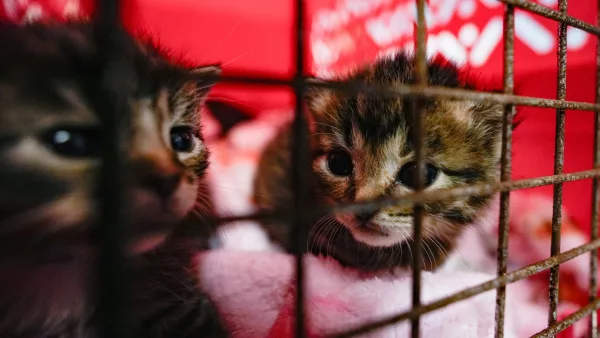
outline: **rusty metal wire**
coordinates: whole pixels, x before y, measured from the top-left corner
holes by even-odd
[[[594,313],[600,306],[600,300],[594,300],[594,301],[583,307],[577,311],[567,317],[563,320],[555,323],[551,325],[547,328],[532,336],[533,338],[542,337],[550,337],[561,332],[575,323],[586,316]],[[596,335],[598,332],[591,332],[590,335]]]
[[[422,204],[414,204],[413,222],[412,265],[413,278],[412,279],[412,304],[413,308],[419,307],[421,303],[422,238],[422,228],[424,216],[424,208]],[[415,191],[420,192],[424,189],[425,177],[423,122],[425,110],[424,100],[418,97],[414,97],[411,114],[414,128],[413,141],[415,152],[415,160],[417,168],[417,173]],[[425,88],[428,83],[428,73],[426,49],[426,37],[425,4],[424,0],[416,0],[417,14],[416,39],[417,48],[416,52],[415,65],[417,81],[416,85],[421,88]],[[411,338],[417,338],[420,336],[420,320],[419,316],[415,316],[411,321]]]
[[[327,213],[339,213],[343,212],[354,213],[367,211],[386,207],[392,205],[402,206],[411,205],[416,203],[421,204],[453,199],[468,196],[477,196],[488,195],[501,192],[525,189],[550,185],[556,183],[563,183],[586,179],[590,179],[596,177],[600,177],[600,168],[557,175],[546,176],[503,182],[492,184],[481,184],[462,187],[441,189],[433,191],[426,191],[419,193],[411,193],[403,195],[397,198],[382,198],[372,201],[367,202],[343,204],[329,208],[321,208],[315,207],[314,210],[305,210],[306,214],[310,216],[318,216]],[[218,220],[219,223],[229,223],[250,220],[266,220],[289,219],[289,210],[284,209],[274,213],[254,213],[243,215],[223,217]]]
[[[433,191],[426,191],[419,193],[411,193],[395,198],[384,198],[368,202],[344,204],[331,208],[320,208],[316,207],[310,210],[304,210],[306,217],[312,217],[321,215],[327,213],[350,212],[361,212],[393,205],[401,206],[410,205],[416,203],[430,203],[438,201],[447,200],[469,196],[477,196],[488,195],[500,192],[504,192],[539,187],[559,183],[569,182],[600,177],[600,164],[597,169],[594,169],[563,174],[508,181],[494,184],[481,184],[462,187],[441,189]],[[253,213],[241,215],[222,217],[216,220],[219,224],[251,220],[251,221],[272,220],[289,220],[290,216],[290,210],[283,209],[273,213]],[[6,243],[0,240],[0,246],[11,243]],[[154,228],[149,228],[150,232]]]
[[[395,198],[384,198],[368,202],[345,204],[330,208],[320,208],[316,207],[310,210],[304,210],[306,217],[318,216],[327,213],[350,212],[358,212],[381,208],[392,205],[405,206],[405,205],[430,203],[445,200],[449,200],[469,196],[477,196],[488,195],[496,193],[539,187],[553,184],[569,182],[600,177],[600,164],[597,169],[588,170],[562,174],[501,182],[494,184],[481,184],[462,187],[441,189],[433,191],[426,191],[418,193],[411,193]],[[217,220],[220,223],[229,223],[248,220],[267,220],[280,219],[289,220],[290,216],[290,210],[281,210],[274,213],[250,213],[252,214],[223,217]],[[5,243],[0,242],[0,246]]]
[[[482,283],[425,305],[386,318],[339,333],[330,335],[330,337],[350,337],[371,332],[380,328],[414,318],[416,316],[421,316],[449,305],[475,296],[480,294],[524,279],[548,269],[553,266],[563,263],[600,247],[600,238],[594,241],[577,247],[536,263],[514,271],[487,282]]]
[[[407,98],[418,97],[426,99],[468,100],[475,101],[484,101],[506,105],[511,104],[521,106],[558,109],[593,111],[600,109],[600,104],[585,102],[555,100],[551,99],[516,95],[495,93],[461,89],[432,86],[421,88],[415,85],[401,84],[396,84],[392,86],[334,81],[317,80],[306,78],[305,83],[306,87],[326,88],[337,91],[355,94],[360,92],[369,93],[377,93],[386,97],[395,97],[402,96]],[[294,86],[297,80],[274,77],[263,77],[256,75],[231,75],[206,76],[210,79],[225,83],[261,85],[266,86]]]
[[[558,27],[558,48],[557,63],[558,67],[557,82],[557,100],[564,100],[566,97],[566,80],[567,44],[567,25],[561,22]],[[561,213],[562,203],[562,183],[555,183],[553,191],[552,235],[551,240],[551,257],[560,253],[561,227],[562,217]],[[565,109],[557,109],[556,114],[555,145],[554,174],[561,174],[563,170],[564,156],[565,114]],[[555,324],[557,320],[557,311],[559,292],[559,265],[550,268],[549,285],[549,305],[548,325],[551,326]],[[559,9],[561,13],[566,14],[567,10],[567,0],[559,0]]]
[[[592,25],[583,21],[567,15],[566,12],[556,11],[528,0],[498,0],[504,3],[550,19],[560,23],[580,29],[596,36],[600,36],[600,27]]]
[[[513,94],[514,90],[514,7],[506,5],[504,15],[504,28],[503,37],[504,41],[503,90],[504,94]],[[508,190],[500,193],[500,208],[498,233],[497,264],[497,277],[505,276],[507,269],[508,250],[509,218],[509,206],[510,194]],[[503,118],[502,137],[501,170],[501,182],[505,182],[510,181],[512,170],[512,123],[515,110],[515,105],[506,105]],[[506,294],[505,286],[500,286],[497,290],[495,316],[495,337],[500,338],[504,336],[505,300]]]
[[[452,188],[448,188],[431,191],[426,191],[419,193],[411,193],[403,195],[397,198],[383,198],[367,202],[343,204],[330,208],[320,208],[317,206],[309,210],[304,210],[306,217],[312,217],[322,215],[326,213],[353,212],[362,212],[385,207],[392,205],[402,206],[411,205],[415,203],[421,204],[454,199],[469,196],[479,196],[488,195],[501,192],[525,189],[539,187],[559,183],[569,182],[600,177],[600,165],[598,169],[594,169],[569,173],[516,180],[491,184],[481,184]],[[237,222],[242,221],[289,220],[291,211],[287,209],[283,209],[275,212],[265,213],[253,213],[231,216],[222,217],[214,221],[219,224]],[[6,245],[0,238],[0,246]],[[155,230],[150,227],[148,231]]]
[[[598,228],[600,208],[600,182],[598,178],[594,178],[592,186],[592,211],[590,229],[590,241],[598,240]],[[590,264],[590,282],[589,299],[590,303],[594,303],[597,299],[598,286],[597,282],[598,270],[598,250],[591,251]],[[596,109],[595,116],[594,151],[593,159],[594,163],[594,168],[600,168],[600,111]],[[596,44],[596,102],[600,104],[600,43]],[[598,318],[596,310],[591,312],[589,329],[591,338],[598,338]],[[596,24],[600,27],[600,15],[597,15]],[[600,12],[600,0],[595,3]]]

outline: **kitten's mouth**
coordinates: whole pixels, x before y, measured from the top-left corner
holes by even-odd
[[[340,222],[349,230],[354,233],[364,236],[373,237],[386,237],[390,234],[382,227],[376,223],[372,221],[366,221],[368,222],[361,221],[354,215],[339,215],[336,219]]]
[[[374,236],[386,236],[390,235],[381,228],[381,227],[376,224],[370,222],[364,225],[359,225],[355,227],[357,231],[361,232],[362,233]]]

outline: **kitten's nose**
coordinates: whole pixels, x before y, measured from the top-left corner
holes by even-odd
[[[357,213],[356,216],[357,220],[363,225],[366,225],[378,212],[378,210],[374,210],[376,211],[368,211]]]
[[[155,193],[162,199],[166,199],[170,197],[174,192],[177,188],[181,180],[181,173],[174,173],[176,174],[164,175],[156,174],[150,175],[144,179],[143,184],[147,189],[149,189]]]
[[[148,193],[155,194],[163,200],[170,198],[178,187],[182,179],[184,172],[183,168],[179,166],[166,154],[156,151],[155,153],[149,154],[142,154],[132,160],[132,172],[135,176],[133,178],[137,183],[138,187],[147,191]]]

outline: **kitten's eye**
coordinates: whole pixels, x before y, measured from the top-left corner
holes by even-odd
[[[54,152],[63,156],[75,158],[80,157],[95,157],[100,155],[100,150],[101,134],[99,130],[95,128],[77,127],[70,128],[58,128],[50,130],[43,134],[41,138]]]
[[[191,128],[186,126],[179,126],[172,128],[170,133],[171,145],[174,150],[180,152],[190,152],[194,147],[194,138],[193,133]]]
[[[329,171],[333,174],[337,176],[348,176],[352,173],[353,169],[353,164],[351,156],[347,152],[341,151],[336,151],[328,154],[327,157],[327,164]]]
[[[412,189],[416,189],[416,183],[417,167],[416,162],[409,162],[403,166],[397,175],[396,181]],[[426,172],[425,175],[425,187],[430,186],[435,180],[439,172],[438,168],[437,168],[430,164],[426,164],[425,167]]]

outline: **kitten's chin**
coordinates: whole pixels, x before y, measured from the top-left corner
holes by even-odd
[[[363,228],[354,228],[350,229],[350,231],[355,240],[369,246],[376,247],[391,247],[403,243],[410,238],[402,234],[392,233],[393,234],[381,232],[380,230],[375,230],[378,226],[370,226]]]
[[[182,221],[189,212],[194,208],[194,204],[196,200],[197,188],[192,185],[187,185],[180,188],[170,197],[164,200],[155,194],[139,189],[135,190],[132,197],[131,214],[132,221],[136,232],[151,234],[154,239],[158,238],[153,233],[171,231],[178,223]]]

